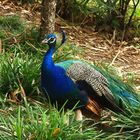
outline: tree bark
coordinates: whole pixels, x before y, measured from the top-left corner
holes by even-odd
[[[40,33],[40,39],[44,37],[44,35],[49,33],[53,33],[55,29],[55,20],[56,4],[56,0],[42,0],[42,4],[41,17]]]

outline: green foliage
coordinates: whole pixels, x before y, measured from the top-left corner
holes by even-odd
[[[32,57],[27,56],[21,57],[17,54],[15,56],[11,56],[11,58],[8,54],[4,56],[1,56],[2,60],[1,64],[0,65],[0,71],[1,75],[0,82],[0,92],[5,93],[7,93],[11,91],[14,91],[19,88],[19,81],[20,81],[27,94],[29,94],[34,93],[37,89],[39,85],[40,73],[40,62],[32,56]]]
[[[5,53],[0,54],[1,61],[0,66],[0,93],[5,93],[3,94],[14,92],[20,88],[20,84],[21,84],[25,91],[27,95],[30,95],[37,92],[40,86],[40,67],[43,55],[43,54],[38,48],[38,46],[42,46],[36,41],[37,29],[35,28],[27,29],[29,28],[18,16],[14,16],[6,17],[8,16],[1,18],[1,23],[2,32],[4,36],[2,38],[2,49],[3,49]],[[25,31],[28,29],[28,32]]]
[[[139,18],[139,0],[134,1],[126,0],[98,0],[94,1],[90,0],[66,0],[68,1],[62,0],[62,1],[58,1],[57,6],[57,11],[60,16],[65,19],[69,20],[73,22],[78,22],[82,25],[95,25],[95,29],[100,31],[104,30],[108,32],[112,32],[112,30],[116,29],[119,31],[126,29],[126,30],[133,25],[134,25],[134,20],[137,25],[137,21]]]
[[[46,107],[42,107],[42,106],[34,102],[34,104],[29,104],[25,101],[25,107],[24,105],[18,106],[20,107],[11,106],[11,110],[8,115],[4,114],[0,116],[0,127],[1,125],[0,131],[0,135],[2,139],[7,138],[12,140],[15,139],[13,140],[19,139],[17,140],[23,139],[27,139],[42,140],[46,139],[47,140],[54,139],[52,140],[61,139],[75,140],[75,137],[79,139],[91,139],[94,137],[93,136],[98,138],[101,134],[93,128],[84,129],[82,133],[80,131],[80,122],[76,122],[74,118],[74,115],[72,111],[68,111],[64,114],[63,108],[61,113],[56,109],[50,105],[50,109],[46,108],[48,105],[44,104],[43,106],[47,106]],[[69,121],[69,124],[66,123],[66,121]],[[96,136],[93,135],[95,134]]]
[[[21,114],[20,105],[19,107],[17,117],[17,121],[15,125],[16,135],[17,133],[18,140],[22,140],[22,133],[23,129],[22,131],[23,123],[23,119],[21,119]]]
[[[73,22],[82,22],[84,19],[85,18],[89,15],[90,11],[88,10],[90,10],[88,6],[87,5],[89,1],[90,0],[81,0],[83,1],[77,0],[66,0],[68,1],[63,0],[62,1],[58,1],[57,4],[57,13],[62,17],[65,19],[69,20]]]
[[[8,139],[13,140],[28,139],[41,140],[48,139],[46,140],[54,139],[52,140],[61,139],[75,140],[76,137],[80,140],[97,140],[106,139],[104,140],[117,139],[126,139],[124,140],[138,139],[140,138],[139,134],[140,130],[140,126],[139,119],[140,108],[138,107],[139,108],[128,107],[129,116],[124,116],[119,114],[119,115],[112,112],[111,116],[111,120],[107,120],[107,118],[103,118],[101,122],[103,123],[107,123],[111,126],[111,130],[107,131],[102,131],[98,129],[97,128],[96,124],[90,126],[86,125],[89,120],[85,119],[81,122],[77,122],[75,121],[74,114],[72,110],[70,110],[64,113],[63,109],[62,107],[61,112],[56,109],[49,104],[49,108],[48,109],[48,104],[45,104],[45,100],[41,103],[35,100],[34,99],[32,103],[30,100],[30,103],[26,101],[26,98],[24,98],[24,102],[20,106],[10,105],[10,109],[5,103],[3,108],[5,109],[6,113],[1,114],[0,117],[0,135],[2,139],[3,140],[7,138]],[[82,123],[83,127],[83,130],[84,131],[80,132],[80,124]]]
[[[114,117],[114,123],[113,121],[111,122],[113,126],[117,131],[118,132],[114,132],[116,133],[110,135],[108,138],[110,137],[110,138],[114,137],[127,140],[136,139],[140,139],[139,133],[140,131],[140,122],[138,121],[139,119],[140,107],[135,108],[130,106],[128,107],[127,105],[127,110],[129,115],[128,116],[124,116],[119,114],[118,116],[118,114],[114,114],[113,119]]]
[[[0,28],[4,30],[10,31],[15,33],[19,31],[23,31],[24,27],[24,23],[20,18],[18,15],[14,15],[12,16],[4,16],[2,17],[1,15],[0,22]]]
[[[2,17],[1,15],[0,20],[0,31],[1,29],[0,38],[3,38],[8,40],[10,37],[18,36],[19,35],[23,32],[25,27],[25,23],[22,21],[18,15],[14,15],[12,16],[4,16]]]

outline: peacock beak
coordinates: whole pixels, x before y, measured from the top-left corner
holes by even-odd
[[[48,44],[48,43],[50,39],[51,38],[42,40],[41,44]]]

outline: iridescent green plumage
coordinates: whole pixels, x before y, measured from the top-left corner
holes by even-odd
[[[138,98],[134,91],[132,87],[129,86],[120,80],[115,77],[112,76],[107,72],[98,68],[97,66],[88,64],[88,63],[78,60],[66,60],[68,61],[61,62],[57,64],[65,69],[70,77],[76,81],[82,80],[87,82],[99,96],[100,96],[104,95],[109,102],[118,106],[118,107],[122,107],[125,103],[129,105],[137,106],[139,103]],[[84,70],[82,72],[82,69],[86,69]],[[89,73],[91,74],[88,74]]]

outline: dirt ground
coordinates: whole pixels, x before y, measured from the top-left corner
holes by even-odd
[[[132,43],[128,42],[123,41],[123,42],[115,40],[115,32],[112,36],[101,33],[96,32],[90,27],[81,28],[80,26],[71,25],[59,17],[57,17],[56,22],[56,30],[60,28],[61,26],[65,30],[68,36],[69,41],[79,47],[82,47],[84,51],[83,55],[84,59],[89,60],[93,62],[106,62],[113,66],[115,66],[119,73],[125,77],[125,74],[127,78],[128,73],[133,73],[135,80],[136,87],[139,91],[140,89],[140,37],[135,38],[130,42]],[[27,5],[23,6],[14,3],[9,0],[2,0],[4,1],[0,1],[0,16],[14,15],[17,14],[21,16],[23,18],[27,20],[27,23],[32,24],[32,23],[38,26],[39,26],[40,22],[40,13],[39,11],[40,7],[38,4],[34,4],[32,7],[26,6]]]

